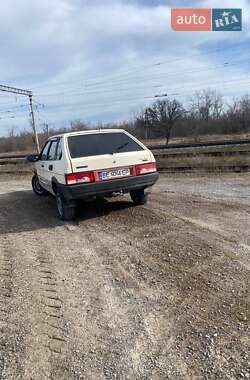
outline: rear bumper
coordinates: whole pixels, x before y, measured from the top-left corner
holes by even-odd
[[[87,184],[73,185],[65,185],[57,184],[57,188],[62,194],[66,200],[70,201],[76,199],[82,199],[92,197],[97,195],[101,196],[105,196],[105,194],[109,194],[113,192],[121,192],[119,191],[127,192],[138,189],[145,189],[155,184],[159,177],[159,173],[153,173],[149,174],[107,181]]]

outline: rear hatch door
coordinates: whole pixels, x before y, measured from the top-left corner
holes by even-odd
[[[97,133],[69,136],[68,139],[68,146],[71,159],[72,172],[75,173],[85,171],[94,171],[99,173],[100,175],[110,169],[122,168],[126,169],[132,167],[135,165],[152,162],[152,153],[139,142],[123,132],[95,132]],[[123,172],[126,176],[126,170]]]

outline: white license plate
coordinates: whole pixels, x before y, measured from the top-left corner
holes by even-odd
[[[128,168],[123,168],[119,169],[116,169],[99,172],[99,177],[100,181],[102,181],[117,178],[130,176],[130,169]]]

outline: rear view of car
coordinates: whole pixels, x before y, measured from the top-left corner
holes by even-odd
[[[112,197],[118,193],[122,194],[129,193],[133,201],[137,205],[146,203],[149,190],[158,179],[158,175],[154,156],[141,142],[125,131],[121,130],[100,130],[98,131],[89,131],[68,133],[60,136],[52,137],[60,139],[62,154],[61,159],[66,165],[58,165],[64,172],[63,182],[60,173],[50,173],[50,177],[46,183],[51,182],[52,193],[56,195],[58,212],[60,217],[67,220],[74,218],[76,208],[78,199],[83,199]],[[38,179],[42,186],[42,179]],[[49,148],[47,155],[50,157]],[[50,191],[50,186],[46,190]]]

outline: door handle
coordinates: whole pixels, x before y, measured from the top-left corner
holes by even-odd
[[[53,169],[53,165],[49,165],[49,170],[52,171]]]

